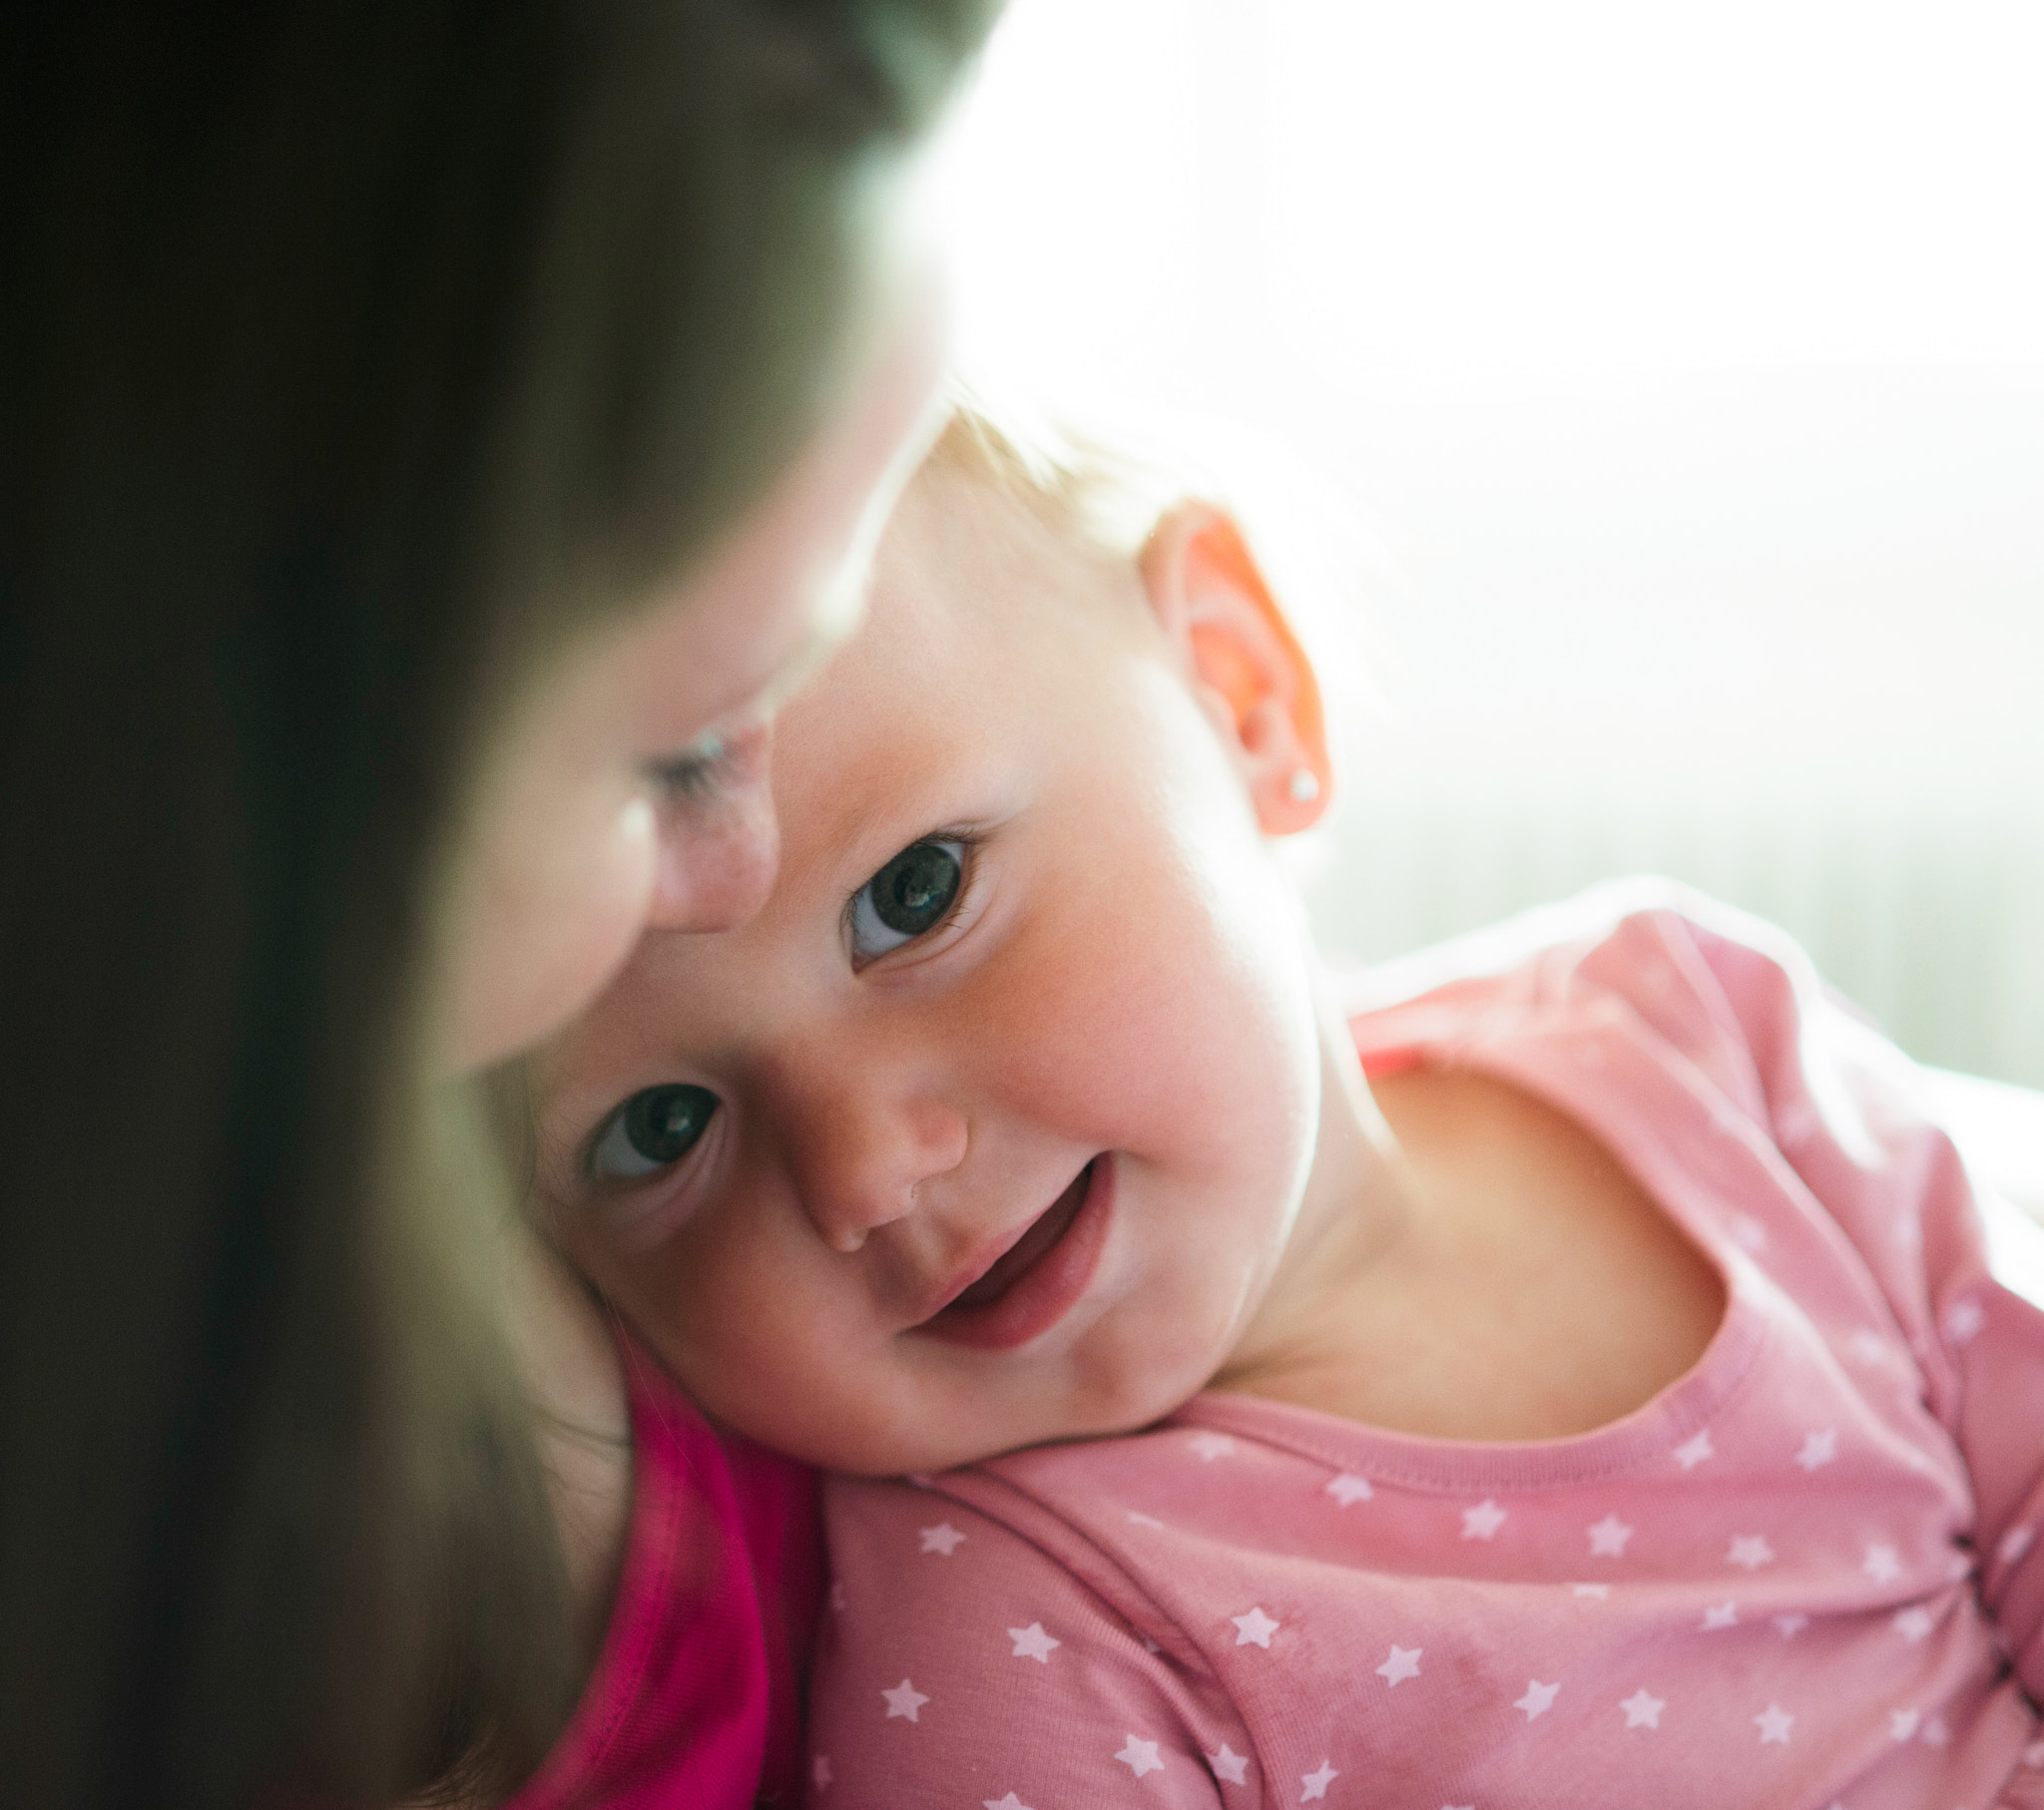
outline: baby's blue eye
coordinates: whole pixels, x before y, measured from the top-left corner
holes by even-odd
[[[590,1171],[604,1179],[629,1180],[643,1177],[680,1160],[696,1145],[718,1108],[718,1097],[707,1089],[685,1084],[671,1084],[644,1090],[630,1098],[602,1131],[590,1155]]]
[[[952,839],[925,839],[898,853],[862,887],[852,902],[850,938],[854,962],[867,962],[920,936],[945,922],[957,898],[963,875],[964,842]]]

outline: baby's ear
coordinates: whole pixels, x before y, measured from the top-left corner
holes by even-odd
[[[1186,502],[1162,517],[1143,548],[1140,565],[1152,607],[1184,663],[1188,680],[1244,778],[1263,831],[1274,835],[1299,832],[1319,820],[1329,801],[1331,774],[1318,687],[1309,662],[1232,519],[1211,505]]]

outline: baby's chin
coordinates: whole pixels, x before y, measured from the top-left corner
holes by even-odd
[[[1203,1375],[1196,1384],[1152,1391],[1146,1399],[1057,1416],[1045,1416],[967,1431],[949,1439],[932,1439],[927,1436],[834,1442],[804,1460],[820,1469],[848,1476],[873,1479],[905,1477],[913,1481],[1036,1448],[1136,1434],[1162,1421],[1198,1394],[1208,1379]]]

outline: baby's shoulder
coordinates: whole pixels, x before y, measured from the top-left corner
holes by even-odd
[[[1396,959],[1336,974],[1334,989],[1367,1067],[1395,1068],[1401,1057],[1451,1062],[1484,1042],[1529,1035],[1591,1046],[1612,1033],[1685,1055],[1736,1096],[1756,1096],[1754,1048],[1779,1043],[1781,1026],[1793,1021],[1820,987],[1800,946],[1780,929],[1674,881],[1645,877],[1613,881]]]
[[[1132,1626],[1148,1623],[1149,1613],[1119,1554],[1121,1484],[1131,1465],[1141,1470],[1150,1438],[1139,1435],[1034,1448],[940,1475],[890,1479],[827,1477],[822,1497],[833,1584],[832,1611],[921,1616],[989,1605],[1010,1593],[1109,1604]],[[886,1601],[852,1602],[866,1578],[881,1585]]]
[[[1140,1579],[1141,1568],[1107,1531],[1117,1511],[1077,1483],[1090,1458],[1133,1442],[1112,1440],[1048,1448],[925,1480],[828,1480],[824,1510],[832,1580],[817,1639],[811,1694],[811,1793],[844,1802],[953,1803],[959,1778],[983,1779],[973,1797],[998,1804],[1009,1791],[1026,1803],[1140,1801],[1147,1805],[1214,1804],[1218,1777],[1240,1781],[1254,1747],[1239,1710],[1199,1648]]]

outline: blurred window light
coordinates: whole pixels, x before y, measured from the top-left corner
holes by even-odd
[[[1784,922],[1921,1058],[2044,1087],[2044,5],[2034,0],[1012,0],[948,161],[964,355],[1087,406],[1218,412],[1269,433],[1324,473],[1377,530],[1391,579],[1362,600],[1383,707],[1358,723],[1347,818],[1314,908],[1330,942],[1379,956],[1625,869],[1662,868]]]
[[[1014,0],[957,145],[966,314],[1007,345],[1176,392],[1202,364],[1300,350],[1329,370],[1367,378],[1910,359],[2044,363],[2044,8],[2029,1],[1841,5],[1838,0]]]

